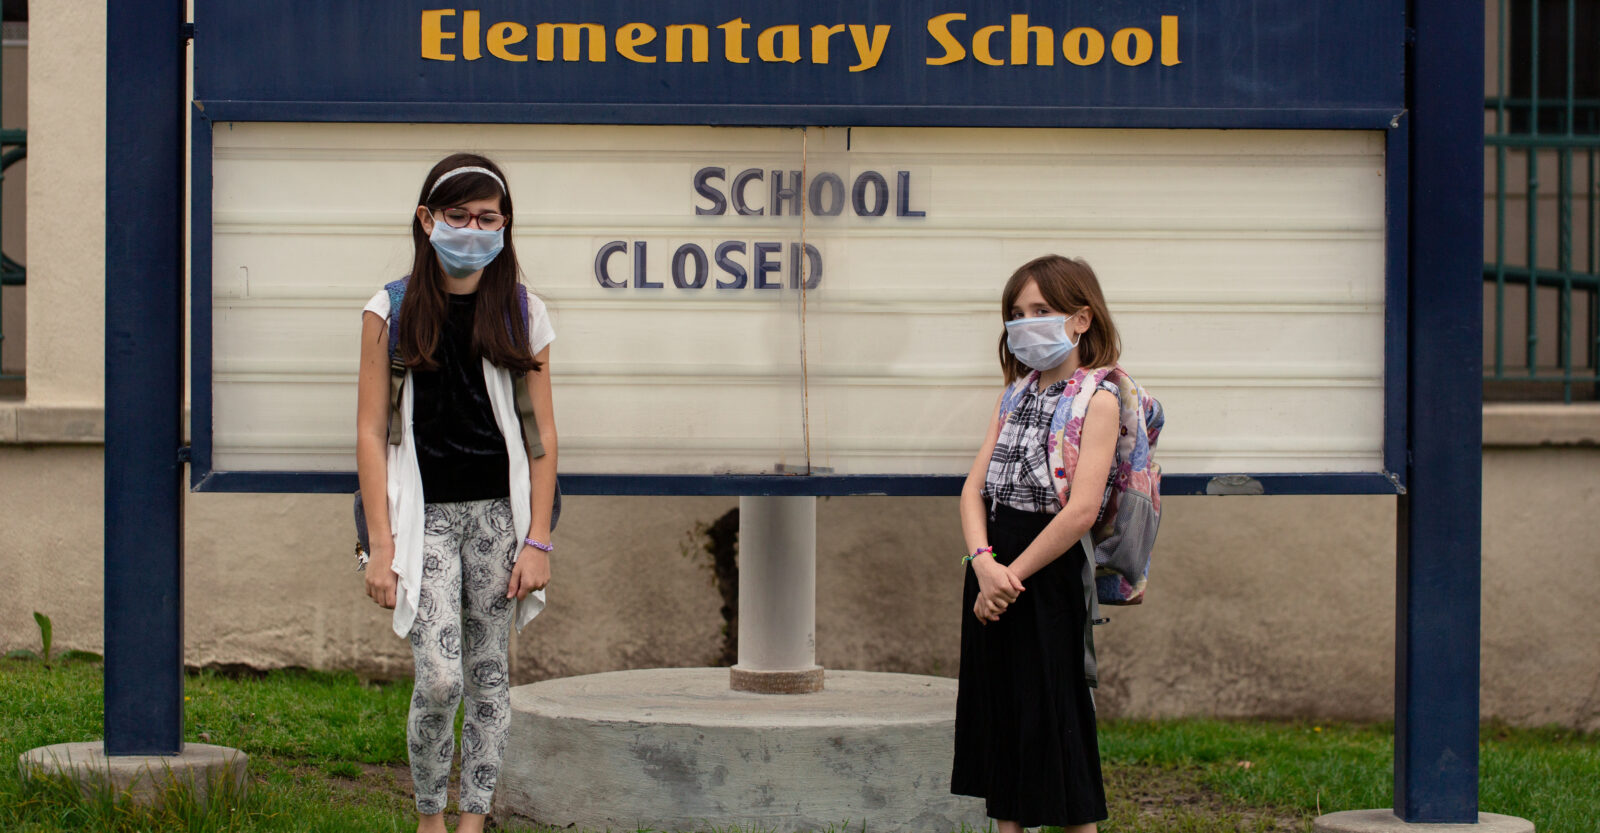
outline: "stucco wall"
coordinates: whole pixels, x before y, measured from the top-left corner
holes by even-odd
[[[105,0],[55,0],[30,7],[29,39],[28,278],[27,374],[30,405],[97,405],[102,401],[103,381],[105,142],[105,55],[102,34],[106,29]]]
[[[1600,730],[1600,617],[1595,616],[1596,601],[1600,601],[1600,539],[1596,535],[1600,504],[1600,450],[1590,447],[1580,451],[1548,447],[1494,455],[1493,477],[1485,477],[1485,502],[1484,559],[1482,709],[1485,714],[1524,724],[1558,723]]]

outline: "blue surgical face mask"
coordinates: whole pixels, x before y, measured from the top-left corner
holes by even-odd
[[[1065,361],[1078,344],[1066,331],[1067,316],[1053,316],[1022,318],[1006,322],[1007,346],[1014,356],[1025,365],[1035,370],[1046,371],[1055,367]]]
[[[504,245],[504,228],[491,231],[468,228],[454,228],[441,221],[436,221],[429,236],[430,241],[445,272],[454,278],[464,278],[484,268],[498,256]]]

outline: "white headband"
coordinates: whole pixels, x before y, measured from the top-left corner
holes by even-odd
[[[508,192],[502,179],[494,173],[486,168],[475,166],[463,166],[449,171],[441,175],[435,182],[429,192],[430,198],[442,183],[454,176],[467,173],[482,173],[493,179],[499,186],[504,194]]]

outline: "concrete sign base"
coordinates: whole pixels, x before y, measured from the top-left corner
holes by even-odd
[[[1520,818],[1480,812],[1477,824],[1413,824],[1404,822],[1389,809],[1339,812],[1322,816],[1313,821],[1313,833],[1534,833],[1535,828],[1532,822]]]
[[[913,675],[828,670],[822,692],[776,696],[730,690],[726,668],[623,671],[553,680],[513,689],[511,735],[496,792],[496,818],[522,818],[553,826],[597,829],[692,829],[753,824],[776,833],[835,828],[921,832],[985,827],[983,802],[949,794],[956,688],[954,679]]]
[[[142,806],[157,806],[170,799],[192,800],[196,804],[205,804],[213,791],[224,790],[242,798],[246,788],[247,755],[237,749],[207,744],[185,744],[181,753],[174,756],[106,756],[103,743],[97,741],[56,744],[32,749],[20,756],[19,763],[23,779],[63,777],[76,782],[85,797],[94,797],[106,791]]]

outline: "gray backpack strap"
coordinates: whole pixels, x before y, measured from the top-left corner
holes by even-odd
[[[401,444],[403,429],[401,422],[401,402],[406,372],[405,366],[391,356],[389,383],[388,436],[388,444],[397,446]]]
[[[546,453],[542,443],[536,416],[528,389],[525,375],[513,377],[514,400],[519,419],[521,423],[524,442],[528,449],[530,460],[543,457]]]
[[[1097,658],[1094,645],[1093,628],[1100,620],[1095,578],[1095,547],[1089,534],[1085,533],[1080,542],[1085,554],[1085,559],[1082,578],[1086,609],[1086,617],[1084,625],[1084,671],[1088,685],[1091,690],[1098,686]]]
[[[527,387],[526,375],[513,377],[514,400],[530,461],[545,456],[546,452],[542,444],[536,416]],[[553,533],[558,523],[562,507],[562,493],[558,479],[552,499],[550,528]]]
[[[513,376],[514,401],[530,460],[541,458],[547,453],[542,443],[536,415],[528,388],[526,373]],[[562,511],[562,494],[558,478],[555,484],[551,510],[550,527],[552,533],[556,528]],[[527,288],[519,284],[517,294],[520,314],[525,323],[529,317],[529,294]]]
[[[529,461],[543,457],[546,453],[539,433],[537,420],[528,390],[526,374],[513,374],[514,402],[521,423],[524,442],[529,451]],[[525,328],[529,317],[530,302],[527,288],[518,282],[516,286],[516,296],[521,317]],[[516,332],[508,317],[507,325],[512,332]]]

